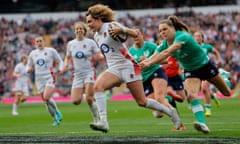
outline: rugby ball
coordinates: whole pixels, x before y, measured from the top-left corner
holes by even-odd
[[[113,37],[110,35],[112,38],[113,39],[116,41],[123,43],[124,42],[127,40],[128,36],[126,33],[122,33],[120,34],[115,37]],[[113,28],[118,25],[115,23],[111,23],[109,26],[109,28]]]
[[[113,39],[122,43],[126,41],[128,36],[126,35],[128,34],[123,33],[118,35],[114,38],[112,36]]]

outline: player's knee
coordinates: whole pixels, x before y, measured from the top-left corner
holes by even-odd
[[[22,97],[20,100],[21,103],[25,102],[27,99],[27,97]]]
[[[207,93],[209,91],[207,89],[203,88],[202,91],[203,93]]]
[[[50,100],[44,97],[42,97],[42,99],[44,102],[48,102]]]
[[[191,93],[188,93],[187,96],[187,100],[190,101],[197,98],[198,96],[199,95],[195,95]]]
[[[225,96],[230,96],[231,94],[231,90],[229,89],[223,92],[224,97]]]
[[[138,103],[138,106],[143,107],[147,106],[143,103]]]
[[[99,85],[95,85],[94,88],[94,90],[95,92],[104,91],[104,88],[103,87]]]
[[[81,100],[74,100],[71,102],[75,105],[77,105],[81,104]]]
[[[18,97],[22,96],[22,93],[21,92],[17,92],[14,94]]]
[[[87,96],[86,101],[88,104],[92,104],[94,100],[92,97],[88,97]]]
[[[146,105],[146,101],[137,101],[138,106],[143,107],[147,106]]]

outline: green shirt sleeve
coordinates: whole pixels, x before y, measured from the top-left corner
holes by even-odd
[[[157,49],[157,45],[152,42],[145,41],[143,46],[141,48],[137,48],[133,46],[129,49],[129,52],[136,62],[139,63],[141,61],[141,57],[149,58],[150,57],[154,54],[156,49]],[[153,65],[149,67],[142,70],[142,77],[143,82],[147,80],[160,66],[159,64],[153,64]]]
[[[213,51],[214,47],[213,45],[205,43],[204,42],[201,46],[206,54],[208,54]]]

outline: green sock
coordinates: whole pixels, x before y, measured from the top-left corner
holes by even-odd
[[[212,100],[216,99],[216,95],[212,93],[211,95],[211,99],[214,99]]]
[[[190,103],[191,107],[196,119],[197,119],[197,121],[202,123],[206,123],[204,113],[203,108],[199,100],[197,99],[190,101]]]
[[[211,104],[205,104],[205,109],[207,110],[211,110]]]
[[[173,100],[172,97],[168,95],[165,96],[165,97],[168,101],[170,104]]]

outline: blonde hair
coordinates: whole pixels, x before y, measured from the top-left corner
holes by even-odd
[[[91,16],[95,19],[96,19],[100,18],[102,21],[103,22],[110,22],[115,21],[115,14],[111,8],[109,8],[109,6],[101,4],[98,4],[94,5],[88,8],[88,10],[86,14],[86,16],[90,15]]]
[[[77,25],[81,25],[83,27],[84,31],[84,36],[86,36],[87,32],[87,26],[82,22],[76,22],[74,25],[74,32]]]
[[[20,61],[23,62],[23,61],[28,59],[28,56],[27,55],[23,55],[22,57],[21,55]]]

